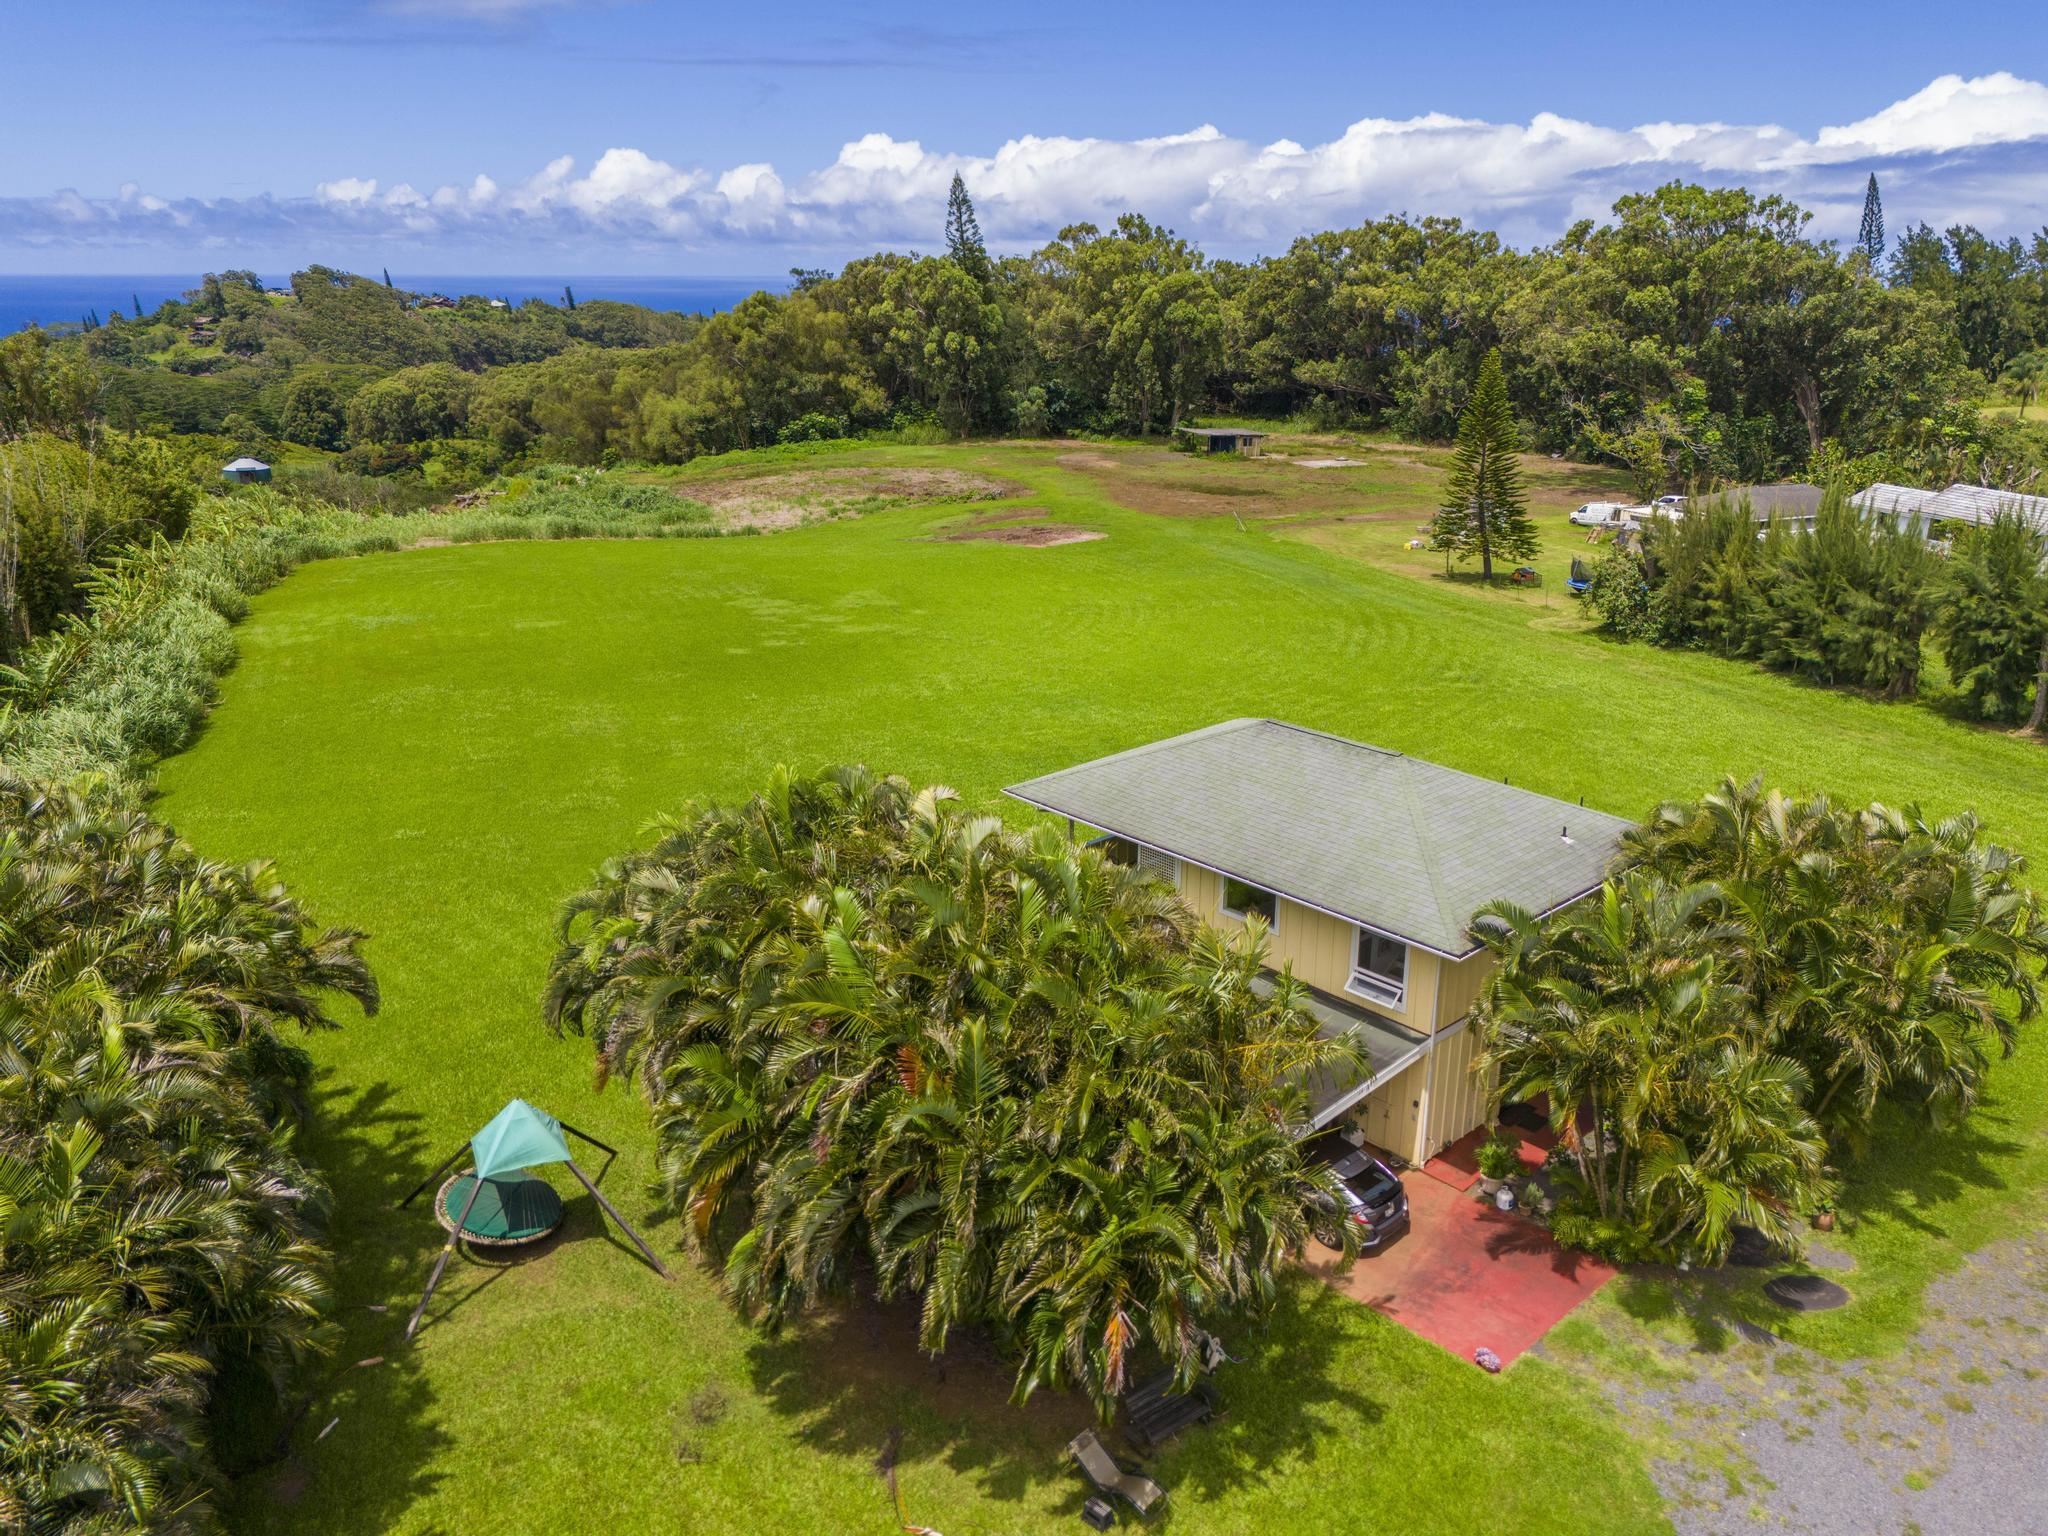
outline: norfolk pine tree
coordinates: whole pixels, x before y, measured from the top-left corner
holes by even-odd
[[[1494,557],[1518,561],[1533,558],[1538,548],[1537,530],[1529,515],[1518,462],[1519,438],[1506,390],[1500,355],[1497,349],[1485,355],[1474,390],[1460,418],[1452,465],[1445,484],[1444,499],[1432,526],[1431,548],[1463,560],[1479,555],[1484,580],[1492,580]]]
[[[1877,271],[1884,255],[1885,247],[1885,232],[1881,199],[1876,175],[1872,172],[1868,181],[1857,241],[1858,247],[1865,253],[1873,273]]]
[[[973,206],[962,177],[956,172],[949,191],[946,219],[946,238],[949,257],[978,283],[986,283],[993,273]]]

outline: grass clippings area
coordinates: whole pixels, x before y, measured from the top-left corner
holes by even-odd
[[[314,563],[256,600],[223,701],[197,746],[162,769],[163,813],[210,855],[270,855],[323,920],[364,926],[386,999],[381,1017],[308,1042],[321,1074],[308,1148],[335,1185],[344,1346],[283,1467],[238,1487],[234,1529],[279,1533],[581,1530],[599,1510],[609,1532],[769,1529],[893,1532],[896,1514],[873,1465],[890,1442],[910,1519],[956,1535],[1074,1529],[1083,1488],[1057,1455],[1088,1410],[1052,1395],[1010,1407],[1007,1370],[967,1346],[936,1365],[919,1356],[909,1313],[860,1306],[769,1340],[735,1319],[711,1273],[680,1257],[673,1284],[657,1279],[568,1183],[566,1227],[545,1252],[512,1263],[456,1262],[414,1349],[397,1340],[441,1235],[428,1212],[395,1201],[515,1094],[622,1148],[604,1187],[668,1256],[679,1235],[655,1208],[649,1117],[625,1085],[594,1090],[588,1044],[549,1037],[536,1004],[559,902],[690,795],[744,795],[774,766],[866,760],[1022,820],[1003,783],[1241,714],[1287,718],[1632,816],[1733,772],[1765,771],[1785,787],[1980,810],[2000,838],[2048,857],[2048,784],[2038,746],[1708,658],[1603,641],[1566,608],[1409,575],[1312,536],[1324,511],[1284,511],[1276,528],[1211,513],[1160,517],[1126,506],[1115,486],[1157,474],[1266,472],[1317,497],[1353,471],[1191,461],[1153,448],[970,445],[751,456],[663,477],[687,497],[752,468],[952,470],[1011,487],[1033,521],[1105,532],[1048,558],[1008,558],[944,535],[969,507],[905,505],[762,538],[480,544]],[[1403,1532],[1664,1530],[1642,1450],[1584,1371],[1536,1358],[1492,1379],[1325,1289],[1296,1278],[1268,1327],[1231,1336],[1221,1424],[1185,1434],[1150,1468],[1173,1496],[1162,1528],[1185,1532],[1349,1529],[1393,1511]],[[1849,1309],[1809,1319],[1824,1350],[1878,1346],[1912,1328],[1925,1278],[1955,1267],[2044,1175],[2048,1050],[2034,1030],[1962,1137],[1906,1137],[1850,1186],[1839,1244],[1857,1258]]]

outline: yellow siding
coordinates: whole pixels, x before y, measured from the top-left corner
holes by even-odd
[[[1469,1013],[1477,1001],[1485,980],[1492,972],[1494,961],[1490,952],[1483,951],[1460,961],[1440,962],[1439,1007],[1437,1015],[1437,1029],[1447,1028]]]
[[[1417,1146],[1416,1161],[1424,1160],[1484,1123],[1492,1076],[1473,1072],[1473,1061],[1479,1046],[1475,1031],[1468,1027],[1442,1037],[1433,1053],[1435,1063],[1424,1093],[1426,1140]]]
[[[1375,1146],[1418,1164],[1483,1123],[1490,1085],[1471,1071],[1478,1040],[1469,1027],[1448,1033],[1435,1050],[1363,1100],[1350,1117]],[[1268,949],[1268,964],[1276,970],[1290,964],[1297,979],[1335,996],[1345,997],[1355,950],[1355,928],[1351,924],[1283,898]],[[1407,987],[1402,1008],[1394,1009],[1372,1000],[1369,1007],[1422,1033],[1449,1030],[1469,1013],[1494,962],[1485,952],[1453,963],[1411,946],[1407,956]],[[1196,917],[1227,931],[1239,922],[1221,910],[1221,876],[1183,861],[1178,864],[1180,894]]]
[[[1419,1060],[1366,1098],[1352,1113],[1351,1118],[1375,1147],[1407,1160],[1420,1161],[1416,1156],[1427,1059]]]
[[[1355,925],[1282,897],[1279,902],[1278,919],[1270,935],[1267,962],[1275,971],[1290,964],[1297,979],[1336,997],[1346,997],[1355,951]],[[1359,1003],[1422,1033],[1430,1032],[1437,1014],[1437,956],[1411,947],[1407,955],[1406,989],[1402,1006],[1393,1008],[1376,999],[1356,999]],[[1221,876],[1184,861],[1179,864],[1181,897],[1198,918],[1227,931],[1239,925],[1238,920],[1221,910]]]

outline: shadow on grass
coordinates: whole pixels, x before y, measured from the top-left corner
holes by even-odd
[[[1786,1315],[1762,1297],[1759,1287],[1764,1272],[1731,1269],[1708,1273],[1683,1273],[1671,1268],[1649,1267],[1632,1270],[1621,1279],[1615,1292],[1619,1307],[1638,1322],[1698,1354],[1720,1355],[1742,1340],[1761,1342],[1765,1336],[1776,1343],[1770,1324]]]
[[[1235,1359],[1210,1378],[1222,1411],[1212,1423],[1187,1430],[1151,1458],[1136,1457],[1118,1430],[1101,1430],[1090,1404],[1078,1393],[1040,1390],[1022,1405],[1011,1401],[1015,1368],[985,1335],[956,1332],[943,1356],[929,1357],[919,1350],[916,1302],[859,1302],[749,1347],[754,1387],[793,1425],[800,1441],[824,1453],[875,1459],[895,1444],[900,1474],[914,1483],[916,1461],[935,1460],[973,1481],[987,1498],[1015,1501],[1048,1484],[1066,1489],[1057,1506],[1062,1515],[1076,1515],[1091,1489],[1063,1454],[1066,1443],[1082,1429],[1096,1427],[1125,1463],[1141,1465],[1183,1503],[1265,1478],[1276,1465],[1311,1463],[1323,1454],[1343,1454],[1356,1432],[1381,1420],[1383,1405],[1332,1376],[1350,1306],[1317,1283],[1290,1285],[1266,1325],[1227,1338]],[[1170,1509],[1147,1527],[1170,1522]]]
[[[234,1500],[249,1516],[229,1522],[236,1529],[269,1524],[260,1511],[273,1504],[295,1505],[294,1529],[338,1532],[387,1529],[432,1488],[438,1475],[427,1470],[447,1447],[446,1437],[432,1424],[432,1395],[415,1353],[402,1339],[405,1322],[442,1234],[426,1207],[393,1209],[409,1184],[393,1173],[432,1167],[417,1113],[397,1109],[392,1085],[377,1082],[356,1091],[337,1087],[325,1072],[317,1086],[304,1145],[333,1190],[336,1318],[341,1334],[332,1356],[312,1374],[271,1466],[238,1480]]]
[[[2012,1115],[2000,1106],[1980,1105],[1965,1121],[1930,1135],[1921,1121],[1899,1106],[1887,1104],[1879,1112],[1865,1157],[1847,1168],[1838,1208],[1853,1224],[1870,1219],[1887,1219],[1934,1239],[1946,1239],[1950,1233],[1924,1213],[1974,1190],[2005,1190],[2012,1161],[2026,1150],[2025,1143],[2011,1136]]]

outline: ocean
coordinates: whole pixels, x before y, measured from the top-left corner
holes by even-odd
[[[560,304],[565,283],[579,300],[610,299],[666,311],[712,313],[732,308],[756,291],[785,292],[791,284],[786,277],[703,276],[494,276],[426,275],[392,272],[396,286],[423,293],[479,294],[516,304],[532,297]],[[199,286],[198,273],[170,275],[50,276],[0,276],[0,334],[11,334],[33,323],[47,326],[77,322],[91,312],[104,321],[114,309],[131,316],[138,297],[146,311]],[[265,273],[260,276],[267,286],[286,287],[286,275]]]

